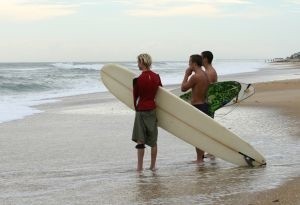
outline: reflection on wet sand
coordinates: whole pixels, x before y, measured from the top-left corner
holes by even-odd
[[[299,186],[300,160],[299,126],[300,80],[291,87],[281,91],[280,86],[272,89],[279,82],[271,84],[269,88],[257,86],[257,93],[242,105],[225,115],[219,114],[216,119],[248,142],[262,153],[267,158],[268,166],[257,168],[248,168],[238,167],[219,159],[212,161],[207,158],[205,164],[200,166],[189,162],[195,159],[194,147],[187,144],[163,130],[159,129],[157,172],[146,170],[139,175],[135,170],[136,151],[131,136],[134,114],[115,99],[111,99],[112,103],[120,113],[114,111],[112,116],[102,108],[103,104],[98,103],[106,94],[92,94],[79,97],[70,97],[63,101],[55,104],[42,106],[46,113],[32,116],[22,120],[1,124],[0,151],[1,156],[0,167],[0,204],[7,204],[160,204],[242,204],[269,204],[276,200],[293,204],[299,202]],[[145,164],[149,164],[150,150],[148,147],[145,152]],[[259,195],[264,190],[268,190],[267,197]],[[86,101],[92,102],[87,106]],[[109,110],[114,106],[108,106]],[[109,104],[106,100],[105,105]]]

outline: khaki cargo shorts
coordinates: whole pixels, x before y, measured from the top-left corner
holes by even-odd
[[[132,138],[133,141],[138,142],[138,141],[147,145],[151,147],[155,146],[157,144],[157,140],[158,132],[157,124],[156,109],[149,111],[138,111],[136,112],[134,124]]]

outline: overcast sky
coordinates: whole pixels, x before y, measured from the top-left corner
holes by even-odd
[[[296,52],[300,51],[300,0],[190,0],[88,0],[84,1],[74,0],[0,0],[0,62],[49,61],[135,61],[138,54],[142,52],[150,53],[155,60],[186,60],[190,54],[199,53],[204,50],[212,50],[217,59],[235,59],[239,58],[248,59],[264,59],[278,57],[285,57]]]

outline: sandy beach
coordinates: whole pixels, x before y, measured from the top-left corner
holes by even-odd
[[[193,0],[189,1],[105,0],[72,1],[68,0],[0,0],[1,43],[0,68],[0,205],[300,205],[300,63],[299,36],[300,0],[259,1],[243,0]],[[144,150],[143,167],[137,165],[139,150],[132,138],[135,116],[133,105],[132,81],[148,68],[159,75],[163,88],[157,95],[157,113],[158,131],[155,170],[151,165],[151,147],[146,146]],[[216,111],[213,118],[207,116],[193,106],[176,97],[181,87],[189,87],[196,77],[190,71],[197,73],[196,67],[208,73],[211,65],[216,69],[218,82],[235,81],[241,86],[238,96]],[[234,92],[234,87],[225,82],[220,88],[231,88],[226,91],[218,90],[217,86],[211,90],[219,94],[207,96],[215,99]],[[209,154],[199,163],[195,146]],[[247,85],[254,86],[250,89],[242,92]],[[202,91],[194,87],[193,93]],[[200,101],[193,97],[193,102]],[[189,79],[185,86],[187,74]]]
[[[168,133],[160,129],[159,138],[158,171],[154,173],[147,171],[141,176],[135,173],[136,154],[134,143],[130,141],[134,115],[134,112],[130,110],[108,93],[98,93],[61,98],[58,102],[37,106],[43,113],[30,116],[23,119],[0,124],[0,153],[1,157],[0,168],[0,204],[7,204],[248,204],[288,204],[295,205],[300,204],[300,189],[299,160],[295,153],[299,151],[300,87],[300,80],[286,80],[255,84],[256,91],[255,95],[240,104],[237,109],[233,111],[220,121],[243,137],[266,156],[268,163],[266,168],[253,169],[236,167],[221,160],[217,160],[202,167],[189,163],[194,157],[194,148]],[[268,123],[254,128],[251,123],[255,123],[258,118]],[[150,153],[147,148],[145,165],[148,166]],[[285,122],[280,128],[272,120]],[[244,118],[240,116],[249,117],[249,125]],[[238,119],[240,124],[231,123]],[[272,146],[272,140],[277,141]],[[291,156],[284,155],[291,152]],[[282,146],[278,147],[281,142]]]
[[[265,83],[259,83],[255,84],[256,94],[252,97],[242,103],[242,106],[263,107],[274,107],[279,110],[281,114],[286,116],[295,118],[298,126],[295,126],[299,129],[292,130],[292,135],[296,137],[300,140],[300,130],[299,126],[300,120],[300,111],[299,107],[300,103],[300,80],[284,80],[282,81],[277,81]],[[296,177],[278,187],[274,189],[250,194],[249,193],[233,196],[228,197],[229,203],[227,204],[259,204],[263,205],[274,204],[285,204],[283,205],[292,204],[300,204],[300,177]]]

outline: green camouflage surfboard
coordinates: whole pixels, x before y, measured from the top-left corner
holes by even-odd
[[[212,117],[214,115],[215,111],[219,109],[227,104],[231,102],[236,98],[238,97],[242,87],[241,83],[234,81],[222,81],[224,82],[219,82],[211,84],[208,89],[207,96],[206,98],[209,105],[209,113]],[[181,95],[180,94],[180,98],[186,101],[190,101],[191,99],[191,91],[188,92]]]

